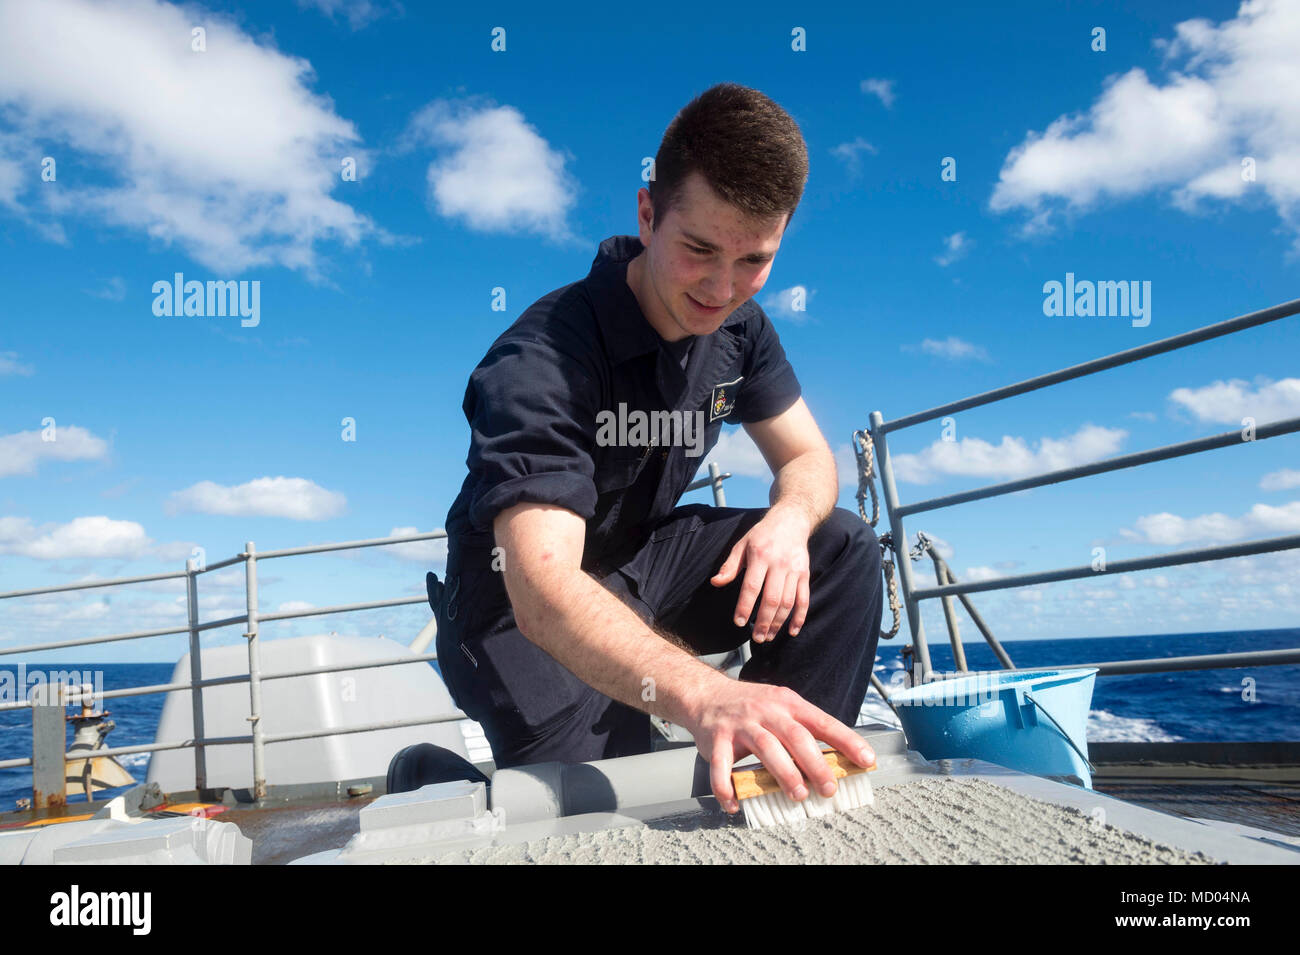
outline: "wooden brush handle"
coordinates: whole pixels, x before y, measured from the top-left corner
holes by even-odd
[[[782,790],[781,785],[769,771],[759,766],[731,772],[731,777],[737,798],[741,800]],[[851,775],[867,771],[836,750],[822,752],[823,757],[831,767],[834,777],[838,779]]]

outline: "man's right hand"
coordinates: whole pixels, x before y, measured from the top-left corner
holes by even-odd
[[[504,568],[506,586],[520,631],[597,692],[682,725],[692,733],[703,757],[710,762],[712,791],[728,812],[740,811],[729,776],[734,761],[752,753],[758,756],[792,799],[806,797],[805,776],[815,791],[828,795],[835,791],[835,780],[815,740],[830,744],[865,769],[874,765],[874,752],[852,729],[784,687],[732,680],[655,633],[628,607],[581,569],[586,521],[566,508],[523,502],[500,512],[494,520],[495,543],[509,556]],[[658,688],[658,700],[649,707],[642,695],[648,677]]]
[[[800,802],[811,790],[828,797],[834,794],[837,782],[817,740],[827,743],[866,770],[876,765],[874,751],[854,730],[785,687],[725,679],[710,683],[708,697],[702,700],[684,725],[693,735],[702,757],[709,763],[712,792],[727,813],[734,813],[740,810],[730,778],[734,762],[750,754],[757,756],[780,784],[786,796]]]

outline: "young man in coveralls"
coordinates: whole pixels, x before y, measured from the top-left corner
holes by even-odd
[[[701,94],[672,121],[658,151],[649,188],[637,192],[639,234],[603,240],[587,277],[540,298],[495,341],[470,377],[462,407],[471,428],[467,478],[446,519],[449,551],[445,584],[429,574],[440,667],[456,704],[483,726],[499,767],[551,760],[578,762],[650,751],[652,714],[688,729],[707,764],[713,793],[728,812],[739,810],[729,777],[734,760],[755,753],[795,800],[836,787],[816,740],[824,741],[867,767],[875,756],[853,729],[874,662],[881,617],[880,552],[874,533],[856,514],[837,507],[837,469],[770,320],[753,299],[764,285],[807,178],[807,149],[797,126],[785,111],[757,90],[724,83]],[[745,427],[774,475],[767,509],[676,505],[727,422]],[[735,681],[696,658],[738,648],[752,640],[752,655]],[[677,430],[626,427],[634,419],[666,421],[677,411]]]

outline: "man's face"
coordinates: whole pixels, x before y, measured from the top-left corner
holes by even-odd
[[[718,197],[699,173],[692,173],[685,181],[677,203],[651,232],[652,208],[646,188],[638,192],[638,217],[641,243],[645,246],[642,292],[652,300],[648,303],[659,314],[646,316],[663,337],[679,338],[685,335],[707,335],[718,329],[733,311],[760,291],[768,276],[789,216],[754,221]]]

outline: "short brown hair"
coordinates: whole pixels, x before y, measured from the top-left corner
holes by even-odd
[[[720,83],[700,94],[678,113],[666,130],[655,159],[653,176],[648,186],[657,225],[673,207],[690,172],[699,172],[720,198],[755,219],[768,219],[795,212],[808,177],[807,147],[797,124],[786,111],[760,91],[732,83]]]

